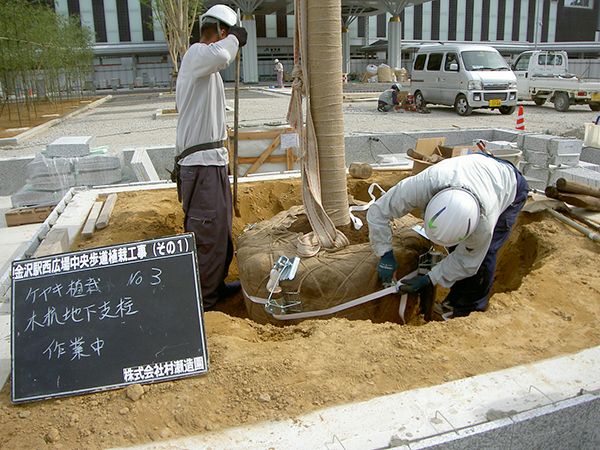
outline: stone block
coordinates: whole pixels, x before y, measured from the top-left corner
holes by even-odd
[[[46,146],[46,156],[51,157],[65,157],[67,158],[72,157],[87,156],[90,152],[90,145],[94,138],[91,136],[72,136],[68,137],[62,137],[54,141]]]
[[[34,190],[52,191],[61,190],[66,191],[71,187],[75,186],[75,175],[71,172],[66,174],[52,175],[45,175],[33,177],[27,180]]]
[[[544,180],[542,180],[527,176],[524,176],[530,188],[539,190],[544,191],[548,184],[548,182]]]
[[[578,166],[579,162],[579,154],[575,153],[575,154],[550,155],[549,155],[548,159],[549,164],[556,165],[561,165],[574,167]]]
[[[529,135],[524,135],[522,147],[525,150],[531,150],[541,152],[548,152],[549,143],[554,137],[554,136],[543,134],[531,134]]]
[[[583,146],[583,142],[581,140],[573,138],[567,138],[553,137],[550,141],[548,145],[548,153],[553,156],[560,155],[564,155],[581,154]]]
[[[591,186],[600,187],[600,173],[583,167],[574,167],[565,169],[561,168],[551,171],[549,178],[549,184],[554,185],[559,178],[564,178],[570,180],[577,181]]]
[[[532,164],[538,166],[547,166],[549,162],[549,158],[547,153],[543,152],[525,149],[523,152],[523,158],[526,163]]]
[[[583,161],[580,161],[579,163],[579,167],[580,167],[597,172],[600,172],[600,165]]]
[[[11,201],[13,208],[17,208],[37,206],[57,205],[60,201],[68,191],[68,189],[64,190],[49,191],[37,190],[30,185],[26,185],[16,193],[11,196]]]
[[[115,169],[103,170],[89,171],[78,173],[76,181],[78,186],[100,186],[113,184],[121,182],[123,176],[121,168],[117,168]]]
[[[583,161],[596,164],[600,164],[600,149],[599,149],[592,147],[583,147],[582,152],[580,157],[580,161]]]
[[[546,167],[542,166],[538,166],[531,164],[523,164],[523,176],[534,178],[546,182],[548,181],[550,170],[546,165]]]
[[[83,172],[103,170],[110,170],[122,167],[122,155],[96,154],[91,154],[87,156],[75,159],[73,162],[76,172]]]

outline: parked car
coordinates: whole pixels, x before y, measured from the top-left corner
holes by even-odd
[[[572,104],[588,104],[593,111],[600,111],[600,80],[589,80],[581,79],[569,73],[568,66],[568,54],[564,51],[542,51],[538,50],[525,52],[519,55],[512,67],[517,78],[518,94],[519,100],[532,100],[538,105],[542,105],[547,101],[553,102],[555,109],[562,112],[567,111]]]
[[[472,44],[433,44],[422,46],[416,54],[412,72],[411,87],[417,106],[422,107],[429,103],[453,106],[456,112],[462,116],[469,116],[475,108],[497,109],[503,114],[511,114],[515,111],[517,103],[517,83],[515,75],[499,52],[492,47]]]

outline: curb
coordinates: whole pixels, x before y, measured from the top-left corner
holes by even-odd
[[[66,120],[79,114],[87,111],[96,107],[113,98],[112,94],[104,97],[80,108],[74,111],[40,125],[11,138],[0,138],[0,146],[17,145],[22,141]]]

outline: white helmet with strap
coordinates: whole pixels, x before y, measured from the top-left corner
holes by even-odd
[[[207,10],[201,17],[201,24],[204,24],[206,20],[206,22],[213,22],[211,18],[224,23],[230,27],[236,25],[238,17],[234,10],[228,6],[221,4],[216,4]]]
[[[465,189],[459,188],[446,188],[439,192],[431,199],[426,208],[424,220],[425,232],[427,236],[432,242],[445,247],[450,247],[455,245],[469,236],[474,230],[478,224],[480,213],[480,206],[478,201],[472,193]]]

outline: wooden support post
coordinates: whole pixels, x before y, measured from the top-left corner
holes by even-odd
[[[286,151],[286,156],[287,158],[286,165],[287,163],[286,170],[290,171],[294,169],[294,164],[295,160],[294,157],[293,148],[287,148]]]
[[[103,203],[98,201],[94,203],[82,230],[82,236],[85,238],[91,238],[96,227],[96,221],[101,211]]]
[[[107,199],[106,199],[96,222],[96,229],[100,230],[104,228],[108,225],[109,219],[117,199],[117,194],[113,193],[108,195]]]
[[[257,160],[248,170],[243,176],[247,176],[255,172],[265,161],[269,156],[280,144],[280,134],[278,134],[273,140],[267,149],[259,156]]]
[[[423,312],[425,321],[432,321],[434,314],[434,306],[436,294],[436,287],[430,284],[423,288],[419,291],[420,299],[420,305]]]
[[[55,254],[67,252],[69,244],[68,234],[68,230],[64,228],[58,228],[52,227],[48,233],[36,250],[33,256],[37,258],[40,257],[53,255]]]

